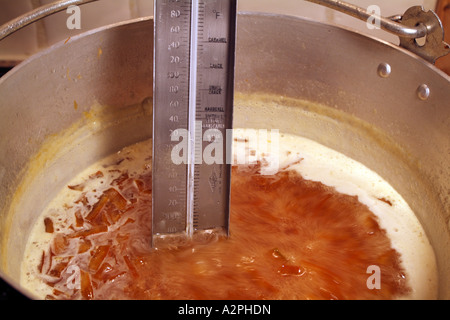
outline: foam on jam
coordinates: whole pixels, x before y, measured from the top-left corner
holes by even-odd
[[[298,136],[281,134],[276,148],[247,148],[248,154],[261,161],[255,164],[233,166],[232,182],[230,238],[160,250],[151,249],[151,140],[128,147],[90,167],[72,180],[41,216],[29,241],[22,267],[21,283],[39,298],[72,299],[369,299],[411,298],[416,299],[435,299],[437,294],[437,276],[434,253],[423,230],[411,209],[398,193],[378,175],[361,164],[315,142]],[[235,146],[248,143],[248,136],[255,136],[249,129],[234,130]],[[279,163],[279,171],[271,175],[261,175],[261,170],[275,160]],[[373,266],[380,269],[379,279],[373,272]],[[378,278],[380,289],[372,287]],[[275,141],[268,139],[268,146]]]

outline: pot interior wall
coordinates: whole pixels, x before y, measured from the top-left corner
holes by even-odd
[[[439,298],[450,299],[449,215],[448,178],[450,80],[445,75],[413,56],[391,46],[339,28],[294,18],[266,15],[241,14],[238,21],[238,35],[236,77],[237,105],[234,122],[235,127],[272,128],[310,138],[345,154],[373,169],[394,186],[416,212],[435,250],[440,280]],[[153,20],[138,20],[94,31],[60,44],[28,60],[0,81],[1,138],[0,143],[0,190],[1,274],[15,285],[19,283],[20,265],[28,235],[38,216],[48,202],[76,174],[88,165],[125,146],[151,137],[152,55]],[[270,100],[284,101],[289,107],[282,110],[274,107],[270,114],[259,109],[240,107],[241,97],[260,93]],[[418,100],[415,89],[423,82],[430,87],[432,94],[427,101]],[[377,72],[378,65],[383,62],[391,64],[392,74],[387,78],[380,77]],[[319,104],[292,103],[291,98],[311,101]]]

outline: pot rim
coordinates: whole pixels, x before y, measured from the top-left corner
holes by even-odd
[[[311,24],[324,25],[334,29],[340,29],[350,33],[356,34],[359,37],[363,37],[382,44],[396,50],[408,55],[434,71],[449,82],[450,82],[450,75],[448,75],[433,64],[429,62],[412,52],[406,49],[387,41],[380,39],[376,37],[351,28],[346,26],[343,26],[328,22],[317,21],[311,18],[284,14],[259,12],[255,11],[240,11],[237,16],[257,16],[282,19],[285,20],[300,20]],[[69,42],[78,40],[87,36],[105,31],[106,30],[113,29],[121,26],[153,20],[155,16],[146,16],[122,21],[92,29],[81,33],[69,38]],[[2,77],[0,79],[0,85],[16,72],[30,62],[40,58],[42,56],[50,53],[56,49],[67,44],[68,40],[62,40],[34,54],[23,61],[13,68]]]

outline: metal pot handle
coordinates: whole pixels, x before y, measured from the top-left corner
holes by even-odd
[[[432,11],[425,12],[421,6],[410,7],[403,16],[396,16],[387,18],[373,14],[362,8],[339,0],[306,0],[341,12],[364,21],[374,18],[384,30],[399,36],[400,40],[400,46],[418,55],[428,61],[434,64],[437,59],[450,53],[450,46],[444,40],[444,30],[441,22],[438,16]],[[99,0],[62,0],[38,8],[15,19],[0,26],[0,40],[8,36],[22,28],[36,21],[65,9],[72,5],[81,5]],[[426,37],[425,45],[421,45],[417,43],[416,39]]]
[[[396,35],[400,38],[400,46],[418,55],[428,61],[434,64],[437,59],[450,53],[450,46],[444,40],[444,30],[441,22],[438,16],[431,10],[427,12],[420,6],[415,6],[408,9],[403,16],[395,16],[387,18],[369,12],[361,7],[338,0],[306,0],[338,11],[367,22],[372,19],[379,23],[380,28]],[[425,44],[421,45],[415,40],[426,36]]]
[[[67,8],[72,5],[81,5],[99,0],[61,0],[63,1],[58,1],[39,7],[32,11],[20,16],[15,19],[4,24],[0,28],[0,41],[13,33],[34,22],[48,16],[66,9]]]

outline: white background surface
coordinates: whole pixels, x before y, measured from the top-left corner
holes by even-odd
[[[149,16],[153,16],[153,0],[100,0],[100,1],[81,6],[81,30],[67,30],[66,22],[70,15],[65,12],[59,13],[27,27],[8,38],[0,42],[0,60],[22,60],[28,56],[59,41],[65,40],[69,37],[88,30],[109,24],[134,18]],[[369,30],[364,22],[324,7],[301,0],[239,0],[239,11],[250,11],[267,12],[305,17],[319,21],[345,26],[390,42],[398,43],[397,37],[380,30]],[[437,0],[345,0],[366,9],[370,5],[379,5],[382,16],[389,16],[397,14],[402,14],[410,7],[414,5],[422,5],[427,9],[434,10]],[[0,0],[0,25],[26,12],[56,0]]]

